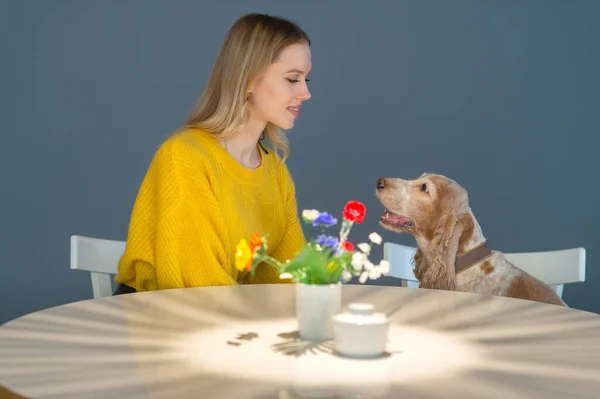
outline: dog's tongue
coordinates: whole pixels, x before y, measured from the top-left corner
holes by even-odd
[[[392,213],[388,211],[384,215],[385,218],[390,222],[396,224],[403,225],[410,224],[411,222],[410,218],[405,217]]]
[[[398,215],[392,214],[390,214],[390,216],[389,220],[396,224],[400,224],[404,225],[406,224],[410,224],[410,219]]]

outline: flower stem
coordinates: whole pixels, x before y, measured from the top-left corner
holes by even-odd
[[[265,257],[264,259],[263,257],[263,262],[264,262],[278,269],[281,269],[282,266],[281,263],[274,259],[270,257]]]

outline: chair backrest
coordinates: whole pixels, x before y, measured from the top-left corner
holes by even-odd
[[[390,264],[390,276],[400,278],[402,281],[402,286],[414,288],[419,288],[419,283],[413,272],[414,265],[412,264],[412,260],[416,252],[416,248],[399,244],[389,242],[385,242],[383,248],[383,256]]]
[[[585,271],[586,253],[584,248],[579,247],[570,249],[527,253],[504,253],[505,257],[513,264],[551,287],[562,297],[564,284],[580,282],[585,282]],[[390,262],[390,275],[406,281],[405,287],[418,287],[419,283],[413,272],[414,265],[411,263],[417,248],[394,243],[386,242],[384,246],[384,258]]]
[[[90,272],[93,292],[93,297],[98,298],[112,295],[111,274],[117,274],[118,270],[118,263],[125,250],[125,241],[119,241],[95,238],[73,235],[70,239],[70,268],[73,270],[81,270]]]
[[[586,252],[583,247],[569,249],[539,252],[523,253],[506,253],[505,257],[516,266],[545,283],[551,286],[562,297],[563,288],[565,284],[580,282],[585,282],[585,274]]]

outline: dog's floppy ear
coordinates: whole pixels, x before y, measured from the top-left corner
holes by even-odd
[[[426,261],[418,262],[415,254],[415,261],[417,264],[414,275],[420,279],[420,287],[425,288],[445,290],[455,290],[455,263],[458,245],[459,240],[463,230],[463,223],[458,222],[458,218],[453,214],[449,214],[438,227],[434,234],[429,250],[431,253],[431,263],[423,266]],[[419,266],[419,262],[423,265],[421,268]]]
[[[415,254],[413,258],[413,263],[415,267],[414,266],[413,272],[417,280],[421,281],[425,272],[427,269],[427,263],[426,259],[421,250],[418,246]]]

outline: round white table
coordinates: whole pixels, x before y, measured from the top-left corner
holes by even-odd
[[[0,386],[20,395],[33,398],[303,398],[311,397],[470,398],[600,398],[600,318],[598,314],[520,300],[463,293],[394,287],[347,285],[343,287],[343,305],[360,301],[374,304],[378,311],[393,312],[387,355],[378,359],[360,360],[342,358],[332,353],[330,341],[320,344],[302,341],[297,337],[295,315],[295,286],[286,285],[247,285],[147,292],[73,303],[30,314],[0,326]]]

